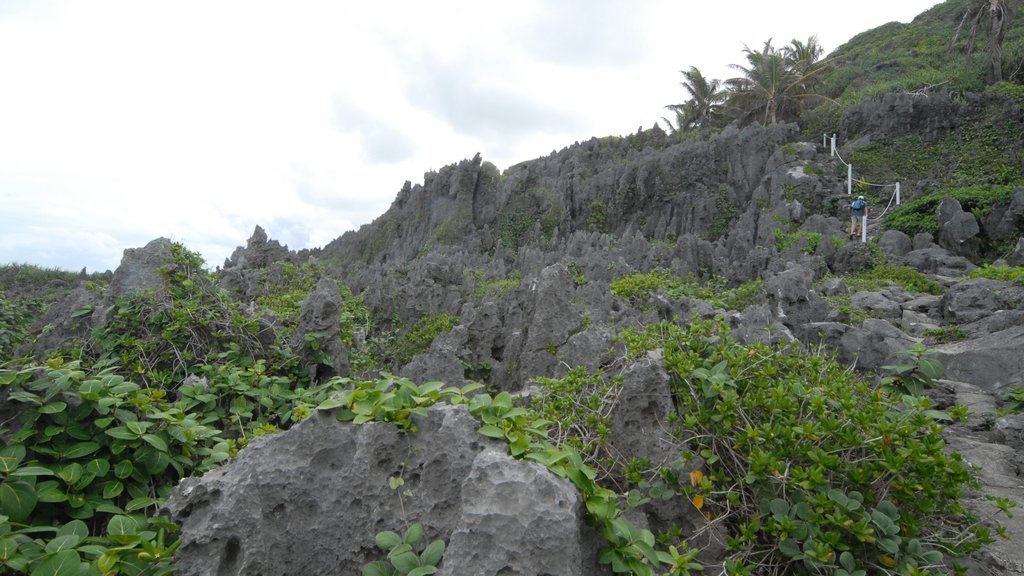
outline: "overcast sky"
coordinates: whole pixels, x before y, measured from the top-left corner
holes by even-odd
[[[631,134],[660,122],[666,104],[684,101],[680,71],[696,65],[709,79],[733,76],[730,64],[743,63],[743,46],[759,49],[770,37],[777,46],[816,35],[828,54],[856,34],[891,21],[908,22],[938,0],[863,0],[845,5],[825,0],[695,2],[680,0],[353,1],[343,0],[0,0],[0,264],[14,262],[69,269],[114,270],[124,250],[163,236],[183,243],[217,266],[261,224],[272,237],[294,249],[320,246],[384,213],[406,180],[421,184],[425,173],[479,154],[502,169],[595,136]]]

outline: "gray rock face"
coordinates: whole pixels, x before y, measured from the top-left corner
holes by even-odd
[[[583,575],[584,545],[580,498],[573,485],[552,475],[539,465],[516,462],[504,453],[493,450],[483,450],[475,457],[461,490],[461,515],[452,532],[439,576],[461,576],[467,574],[522,576],[542,575]]]
[[[939,245],[956,254],[963,256],[973,256],[977,254],[978,246],[977,237],[981,229],[974,215],[963,210],[959,202],[955,198],[947,197],[940,204],[936,210],[936,218],[939,226],[938,241]]]
[[[111,300],[137,292],[154,291],[162,290],[166,286],[164,276],[160,268],[170,265],[172,259],[171,242],[168,238],[159,238],[151,241],[142,248],[130,248],[124,250],[122,259],[112,278],[107,296]]]
[[[679,444],[667,431],[666,420],[675,411],[669,384],[669,374],[662,368],[660,353],[650,353],[645,359],[629,367],[623,374],[622,388],[612,414],[611,443],[624,458],[648,459],[653,466],[666,465],[679,458]]]
[[[1008,266],[1024,266],[1024,235],[1018,239],[1013,252],[1005,259]]]
[[[990,316],[1001,310],[1014,310],[1024,307],[1024,286],[983,278],[978,278],[965,281],[948,289],[942,297],[940,303],[941,316],[952,323],[965,324]]]
[[[899,320],[902,316],[902,309],[899,303],[878,292],[857,292],[851,296],[850,302],[852,306],[869,311],[873,317],[882,318],[889,320]]]
[[[982,218],[981,225],[984,235],[995,241],[1001,242],[1012,241],[1020,236],[1023,231],[1020,223],[1024,222],[1024,186],[1014,190],[1011,194],[1010,203],[1006,204],[993,206],[991,210]]]
[[[340,339],[341,323],[339,315],[342,305],[339,287],[336,281],[327,276],[319,280],[313,292],[303,301],[297,325],[290,343],[291,348],[304,362],[314,381],[326,379],[336,375],[349,375],[349,363],[348,354]]]
[[[421,382],[439,381],[451,386],[462,386],[465,382],[465,375],[466,371],[461,358],[468,355],[465,349],[468,337],[468,330],[462,326],[457,326],[450,331],[440,335],[432,342],[429,350],[416,356],[405,366],[398,371],[399,375]]]
[[[977,267],[965,257],[954,255],[942,248],[936,247],[926,248],[916,249],[907,254],[903,259],[904,264],[912,267],[923,273],[937,274],[942,276],[955,277],[964,277]]]
[[[356,425],[339,423],[332,415],[320,412],[286,432],[254,440],[238,458],[201,478],[184,479],[167,503],[167,509],[182,529],[183,540],[176,565],[179,576],[259,576],[309,574],[355,576],[368,561],[383,559],[384,553],[375,546],[374,535],[381,530],[403,530],[407,521],[423,523],[427,542],[439,537],[448,543],[439,574],[578,575],[592,574],[584,559],[594,557],[578,494],[571,484],[550,474],[543,466],[511,459],[505,445],[477,434],[478,422],[462,407],[432,407],[426,417],[416,420],[420,431],[403,435],[394,425],[379,423]],[[389,488],[389,478],[401,477],[406,484],[397,490]]]
[[[572,336],[582,331],[585,320],[585,313],[580,307],[573,305],[573,279],[566,267],[559,265],[544,268],[536,284],[530,288],[535,291],[534,303],[535,307],[524,344],[522,362],[536,369],[538,374],[552,373],[553,366],[558,363],[557,350],[569,342]]]
[[[859,368],[869,370],[877,370],[891,362],[897,353],[911,348],[916,341],[911,337],[894,326],[890,322],[880,319],[870,318],[865,320],[859,328],[855,327],[845,332],[840,339],[840,357],[846,361],[855,362]]]
[[[902,232],[897,230],[887,230],[879,237],[878,246],[885,254],[891,258],[898,258],[905,255],[914,249],[913,239]]]
[[[940,346],[936,348],[936,357],[944,366],[947,377],[957,380],[967,381],[989,392],[998,391],[1009,386],[1024,385],[1024,356],[1021,352],[1024,348],[1024,326],[1019,325],[1004,330],[968,340]]]

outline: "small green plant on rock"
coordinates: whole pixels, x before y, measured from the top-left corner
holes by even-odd
[[[439,539],[432,541],[417,554],[416,549],[423,537],[424,529],[420,523],[414,523],[401,535],[392,531],[384,531],[377,534],[375,540],[378,547],[387,553],[387,561],[372,561],[362,568],[361,576],[425,576],[436,573],[445,549],[445,542]]]

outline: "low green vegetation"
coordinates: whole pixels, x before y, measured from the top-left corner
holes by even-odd
[[[1024,267],[1019,267],[987,265],[974,269],[970,274],[970,278],[985,278],[1024,285]]]
[[[801,246],[801,251],[806,254],[813,254],[817,249],[822,237],[820,233],[804,231],[791,232],[787,232],[776,227],[773,231],[777,251],[782,252],[799,243]]]
[[[608,468],[615,457],[609,450],[608,441],[611,429],[611,413],[622,387],[622,376],[609,377],[598,371],[591,371],[584,367],[572,368],[563,378],[537,378],[533,381],[538,385],[536,395],[531,397],[530,409],[540,417],[552,423],[549,429],[549,437],[556,446],[568,446],[579,452],[587,464],[599,468]]]
[[[896,286],[909,292],[936,295],[941,295],[944,291],[942,285],[913,268],[881,261],[866,271],[842,278],[851,291],[875,291],[891,286]]]
[[[35,319],[39,317],[46,305],[40,298],[34,298],[19,300],[11,300],[0,295],[0,359],[12,357],[18,347],[31,341],[32,337],[30,329]]]
[[[936,218],[936,210],[943,200],[951,197],[959,202],[963,210],[971,212],[977,216],[984,216],[995,207],[1000,205],[1008,206],[1011,199],[1011,192],[1017,187],[1012,185],[993,186],[985,185],[977,185],[963,188],[948,188],[918,197],[891,211],[885,218],[885,225],[889,228],[899,230],[911,236],[924,232],[934,234],[938,232],[938,224]]]
[[[683,280],[664,270],[656,270],[648,273],[624,275],[610,284],[611,293],[616,297],[628,301],[632,304],[640,304],[650,296],[662,290],[671,298],[676,299],[685,297],[703,300],[717,308],[741,310],[753,303],[763,295],[763,281],[759,280],[749,282],[730,289],[726,280],[719,277],[713,277],[706,281],[701,281],[691,276]]]
[[[474,290],[473,294],[477,299],[481,299],[490,294],[495,294],[501,297],[505,297],[510,291],[519,287],[522,281],[521,274],[517,271],[512,272],[505,277],[501,278],[488,278],[485,272],[481,270],[477,270],[472,272]],[[471,273],[467,272],[467,277]]]
[[[936,344],[952,343],[966,339],[967,335],[958,325],[952,325],[950,326],[935,329],[925,330],[922,335],[930,342]]]

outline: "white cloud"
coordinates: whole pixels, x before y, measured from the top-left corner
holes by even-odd
[[[161,235],[182,241],[217,265],[259,225],[293,249],[318,246],[384,213],[405,180],[420,182],[425,172],[479,154],[502,168],[595,136],[630,133],[658,122],[664,105],[682,99],[678,71],[696,65],[710,77],[730,76],[729,63],[741,61],[743,45],[757,46],[772,36],[779,44],[816,34],[829,51],[858,33],[891,20],[908,21],[935,1],[862,2],[837,17],[834,4],[803,0],[788,3],[784,10],[762,2],[735,2],[728,5],[657,0],[635,2],[564,0],[557,2],[386,1],[363,3],[299,0],[287,3],[252,0],[90,0],[4,0],[0,5],[0,193],[0,260],[76,269],[114,269],[123,251]]]

